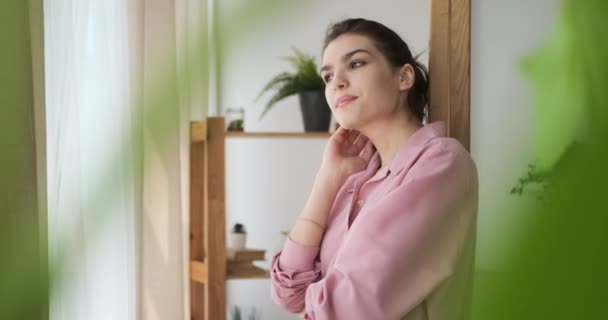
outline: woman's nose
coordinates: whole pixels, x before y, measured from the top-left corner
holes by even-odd
[[[336,73],[332,82],[333,82],[334,90],[343,89],[348,87],[349,83],[345,76],[341,73]]]

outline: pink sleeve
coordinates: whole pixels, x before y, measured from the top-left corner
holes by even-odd
[[[287,310],[294,313],[304,311],[304,305],[305,293],[308,286],[319,278],[320,272],[320,266],[315,261],[319,251],[319,247],[304,246],[288,238],[285,244],[282,251],[274,256],[271,265],[271,293],[273,300]]]
[[[454,266],[468,234],[474,230],[477,184],[475,167],[466,151],[457,152],[440,147],[435,150],[427,150],[407,174],[402,184],[376,203],[367,203],[362,209],[346,236],[345,242],[338,252],[334,265],[321,280],[307,286],[305,298],[306,319],[324,320],[329,319],[400,319],[422,302],[435,288],[452,275]],[[307,280],[315,279],[311,272]],[[298,307],[303,302],[298,297]],[[296,290],[302,290],[303,285]]]

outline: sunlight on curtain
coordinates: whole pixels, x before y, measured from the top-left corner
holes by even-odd
[[[129,74],[128,3],[123,0],[45,0],[44,4],[46,85],[48,202],[49,251],[51,263],[56,262],[62,245],[66,245],[66,259],[60,269],[59,287],[52,290],[50,320],[109,319],[133,319],[137,318],[136,287],[136,234],[135,219],[139,195],[135,183],[137,175],[134,151],[135,145],[130,129],[136,119],[132,105],[135,95],[130,83],[131,78]],[[104,179],[111,179],[111,188],[100,188],[96,185]],[[93,200],[107,197],[103,205]]]

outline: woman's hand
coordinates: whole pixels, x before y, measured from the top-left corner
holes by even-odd
[[[290,238],[296,242],[308,246],[319,246],[327,225],[327,219],[336,195],[348,177],[354,173],[364,170],[373,155],[374,149],[373,144],[364,136],[357,131],[349,131],[340,127],[330,138],[325,149],[321,167],[315,179],[311,193],[294,227],[290,233]]]
[[[338,179],[344,182],[349,176],[366,168],[375,150],[373,145],[370,140],[358,131],[345,129],[341,126],[330,138],[326,146],[323,157],[320,173],[331,179]]]

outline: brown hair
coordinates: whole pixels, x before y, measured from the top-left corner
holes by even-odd
[[[413,68],[415,73],[414,85],[410,89],[407,99],[409,108],[412,114],[416,116],[421,122],[428,116],[428,99],[429,77],[427,68],[414,57],[405,41],[394,31],[380,23],[373,21],[360,18],[355,19],[349,19],[338,22],[330,26],[327,31],[324,42],[323,50],[325,50],[330,43],[343,34],[357,34],[366,36],[373,40],[378,49],[393,67],[399,68],[406,64],[410,64]]]

